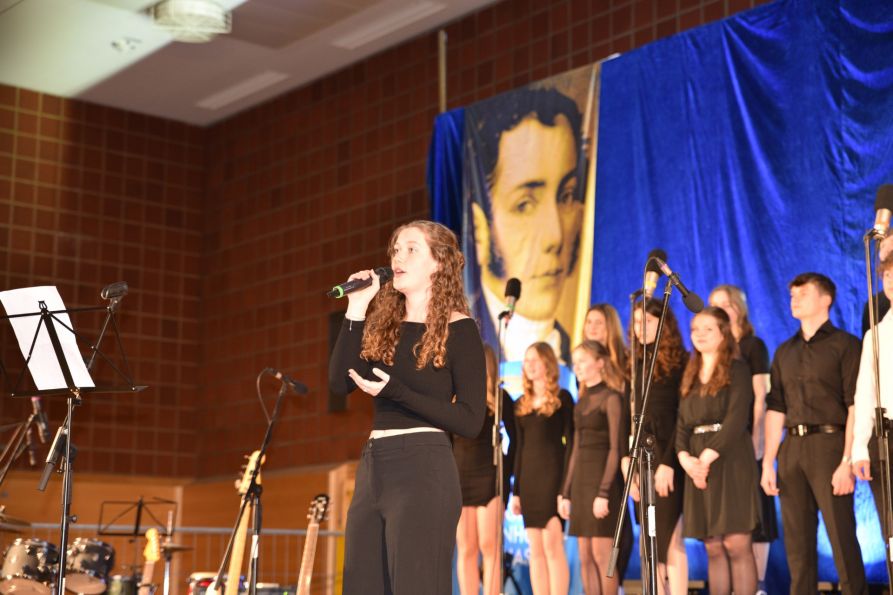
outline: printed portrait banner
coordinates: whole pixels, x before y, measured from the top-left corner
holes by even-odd
[[[465,109],[462,224],[463,251],[466,256],[465,284],[474,317],[478,320],[484,341],[497,350],[499,314],[506,310],[505,290],[508,279],[515,278],[521,282],[521,293],[501,344],[503,360],[509,363],[503,372],[518,376],[525,351],[533,343],[543,341],[552,346],[568,378],[571,346],[580,339],[584,314],[589,305],[592,265],[594,194],[600,64],[583,67],[474,104]],[[516,396],[520,387],[515,376],[506,388]]]

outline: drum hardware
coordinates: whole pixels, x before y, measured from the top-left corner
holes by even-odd
[[[50,595],[55,585],[54,581],[58,566],[59,552],[55,545],[42,540],[17,538],[7,549],[4,555],[3,565],[0,571],[0,593],[8,594],[37,595]]]
[[[21,533],[23,529],[28,528],[32,525],[29,522],[24,520],[15,518],[5,513],[5,505],[0,505],[0,531],[5,531],[17,533]]]
[[[66,568],[66,581],[65,588],[70,591],[86,595],[97,595],[106,591],[109,573],[114,566],[115,550],[110,544],[91,538],[76,538],[68,549]]]

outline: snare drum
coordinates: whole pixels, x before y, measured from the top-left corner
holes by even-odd
[[[110,544],[90,538],[76,538],[67,551],[65,588],[76,593],[87,595],[97,595],[106,591],[106,584],[109,573],[114,566],[115,554],[114,548]]]
[[[58,568],[59,552],[55,545],[38,539],[24,539],[18,538],[6,549],[2,569],[0,573],[0,593],[8,594],[45,595],[52,593]]]

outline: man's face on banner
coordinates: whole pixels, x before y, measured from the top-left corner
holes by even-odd
[[[499,142],[498,160],[491,177],[491,220],[489,224],[481,207],[473,204],[476,249],[483,282],[495,295],[502,296],[505,284],[509,278],[516,277],[522,282],[522,298],[517,302],[516,311],[527,318],[538,320],[553,318],[565,279],[569,275],[581,228],[582,203],[575,199],[582,189],[578,189],[577,145],[570,123],[564,115],[559,115],[552,126],[544,124],[532,114],[501,135]]]

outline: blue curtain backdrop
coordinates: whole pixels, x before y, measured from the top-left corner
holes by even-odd
[[[603,64],[596,183],[595,245],[592,301],[612,303],[627,317],[626,296],[641,283],[641,270],[648,252],[657,246],[667,250],[670,264],[702,298],[718,283],[740,284],[750,298],[754,325],[772,350],[796,331],[796,322],[789,315],[787,282],[798,273],[811,270],[828,274],[839,287],[831,321],[851,332],[858,333],[866,293],[861,236],[873,221],[874,192],[881,184],[893,182],[893,2],[860,0],[789,0],[769,4],[734,17],[653,43]],[[458,110],[438,117],[429,170],[433,216],[461,233],[461,221],[455,217],[461,197],[461,168],[439,169],[439,164],[461,160],[461,114]],[[861,538],[870,580],[886,581],[871,501],[863,484],[856,497]],[[677,295],[672,303],[684,330],[690,321]],[[824,557],[821,574],[826,580],[837,578],[830,559]],[[772,579],[778,589],[786,589],[784,573]],[[831,555],[826,541],[819,546],[823,556]],[[780,547],[773,547],[773,559],[784,554]]]

